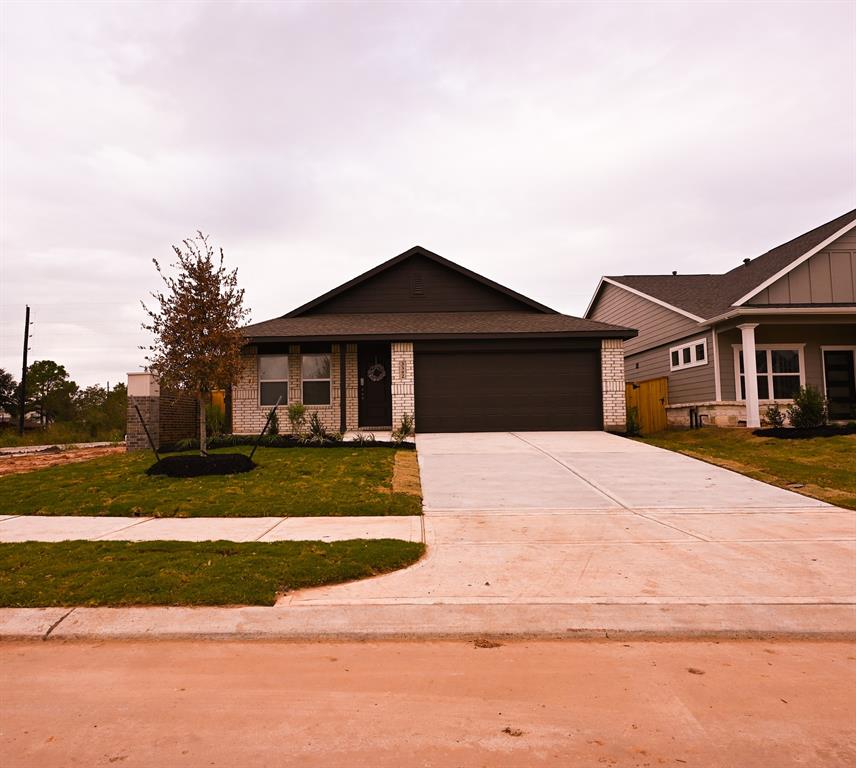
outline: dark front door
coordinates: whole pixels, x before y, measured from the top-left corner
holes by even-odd
[[[389,343],[382,344],[360,344],[358,348],[359,404],[359,426],[364,427],[392,427],[391,377],[391,352]]]
[[[850,419],[856,417],[856,372],[854,368],[854,350],[824,350],[824,366],[826,385],[826,394],[828,401],[830,419],[837,420]]]

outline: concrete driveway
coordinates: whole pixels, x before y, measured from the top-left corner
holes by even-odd
[[[681,455],[605,433],[553,432],[543,433],[430,434],[417,437],[425,507],[426,558],[412,568],[370,580],[297,593],[282,600],[287,605],[528,606],[527,620],[539,619],[535,606],[589,606],[587,615],[604,611],[602,607],[657,607],[659,621],[693,622],[703,614],[706,628],[739,624],[762,630],[822,624],[832,629],[843,616],[848,627],[853,623],[856,588],[856,514]]]

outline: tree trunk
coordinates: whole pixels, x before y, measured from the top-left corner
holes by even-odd
[[[207,456],[206,414],[206,407],[204,393],[198,393],[199,413],[199,448],[201,456]]]

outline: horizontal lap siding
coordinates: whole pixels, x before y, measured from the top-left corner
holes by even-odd
[[[661,377],[669,377],[669,402],[673,404],[691,402],[711,401],[715,399],[715,379],[713,359],[712,336],[710,332],[695,334],[656,348],[625,357],[625,374],[627,382],[639,382]],[[670,347],[696,340],[707,339],[707,347],[708,361],[705,365],[670,372]]]
[[[639,333],[637,337],[624,341],[625,357],[698,331],[698,324],[690,319],[618,287],[604,283],[590,319],[637,329]]]

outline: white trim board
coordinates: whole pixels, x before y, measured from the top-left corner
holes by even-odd
[[[731,305],[735,307],[740,307],[747,301],[787,274],[798,266],[829,245],[837,239],[856,227],[856,218],[851,222],[804,254],[793,261],[787,266],[760,284]]]
[[[599,293],[603,283],[608,283],[647,300],[653,303],[700,323],[707,323],[705,319],[650,295],[626,285],[615,280],[604,276],[602,277],[585,313],[583,317],[588,318],[595,300]]]

